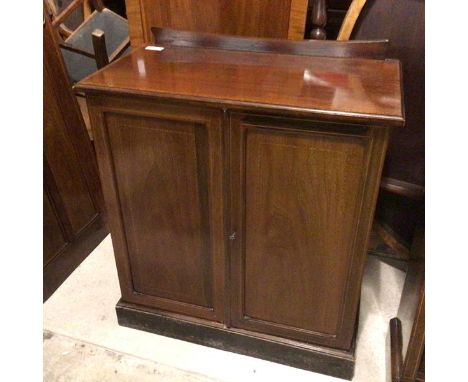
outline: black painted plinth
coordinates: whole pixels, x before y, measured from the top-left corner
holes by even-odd
[[[355,361],[354,356],[354,347],[350,352],[305,344],[295,341],[286,340],[249,331],[210,325],[209,323],[201,320],[192,320],[171,315],[164,315],[157,311],[147,308],[119,301],[116,307],[118,322],[121,325],[199,344],[279,363],[319,373],[349,380],[353,378]]]

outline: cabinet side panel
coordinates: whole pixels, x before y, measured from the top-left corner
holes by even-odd
[[[210,252],[208,189],[206,169],[208,168],[208,145],[206,127],[195,123],[168,120],[153,118],[107,114],[106,119],[110,146],[114,162],[116,179],[120,198],[135,291],[146,295],[155,296],[206,307],[212,307],[212,268]]]

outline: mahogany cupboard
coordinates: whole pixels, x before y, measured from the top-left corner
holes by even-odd
[[[188,46],[190,39],[158,40],[165,50],[138,49],[78,84],[78,89],[86,93],[96,144],[122,295],[116,311],[120,324],[349,379],[353,376],[355,338],[361,282],[367,244],[390,127],[403,125],[400,88],[400,67],[398,61],[327,57],[324,43],[226,38],[223,42],[228,50],[199,36]],[[277,46],[276,52],[256,52],[247,50],[250,46]],[[319,51],[325,56],[291,54],[300,50]]]

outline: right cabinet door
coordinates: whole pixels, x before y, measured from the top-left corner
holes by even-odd
[[[297,120],[288,120],[233,114],[230,119],[231,207],[231,275],[232,289],[231,326],[307,342],[347,349],[351,347],[354,333],[367,240],[372,218],[388,133],[384,129],[330,125]]]

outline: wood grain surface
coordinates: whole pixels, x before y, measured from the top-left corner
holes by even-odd
[[[402,125],[404,117],[402,107],[400,66],[398,61],[374,60],[347,58],[312,57],[282,54],[249,52],[202,48],[186,48],[169,46],[160,52],[138,49],[109,66],[105,71],[99,71],[77,84],[77,90],[140,94],[178,99],[195,100],[216,105],[227,104],[234,107],[257,107],[264,110],[273,109],[280,111],[300,111],[310,116],[337,119],[352,122],[364,121],[392,125]]]
[[[119,323],[280,362],[351,379],[362,277],[390,128],[405,123],[401,103],[400,64],[395,61],[298,55],[275,52],[257,52],[209,47],[182,47],[169,43],[159,52],[140,48],[78,84],[77,88],[85,91],[94,132],[123,300],[118,305]],[[248,346],[265,346],[262,351],[250,353]]]
[[[201,0],[126,0],[127,12],[132,46],[137,47],[152,40],[150,27],[164,27],[203,32],[208,32],[247,36],[284,38],[299,40],[304,38],[305,24],[307,12],[307,0],[258,0],[254,1],[244,0]]]
[[[192,316],[221,321],[223,314],[224,242],[221,121],[222,113],[187,107],[160,105],[139,100],[106,98],[97,103],[92,101],[89,108],[96,141],[101,177],[107,180],[103,186],[104,194],[110,215],[109,223],[112,231],[122,293],[126,300]]]

